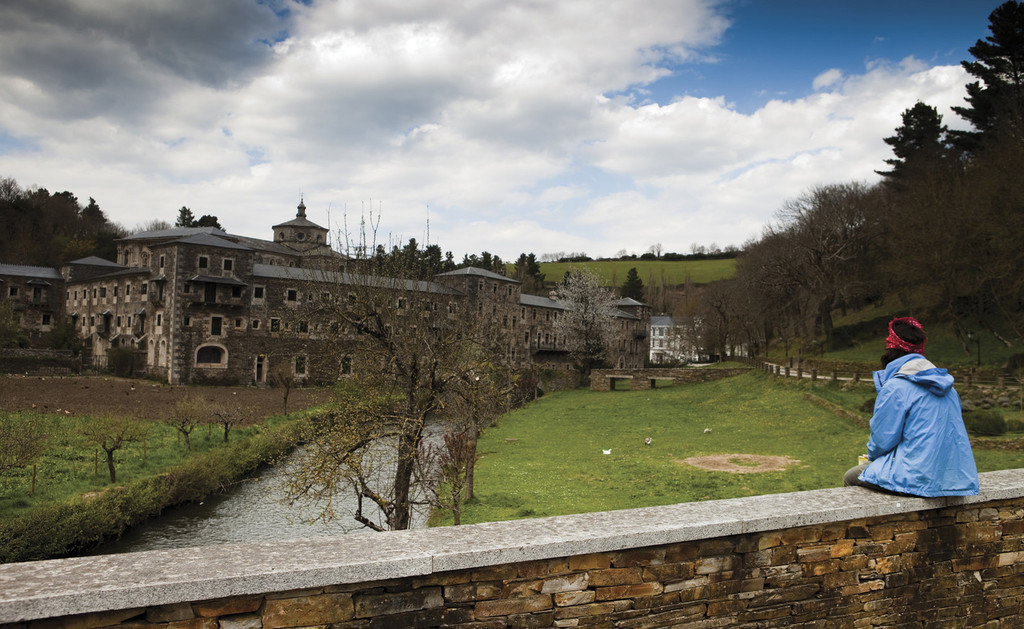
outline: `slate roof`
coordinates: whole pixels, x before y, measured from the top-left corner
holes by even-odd
[[[63,277],[55,268],[24,265],[0,264],[0,275],[32,278],[47,279],[63,281]]]
[[[440,274],[438,276],[460,276],[467,275],[483,277],[517,283],[517,280],[477,267],[466,267]]]
[[[340,284],[353,284],[378,286],[384,288],[392,287],[398,290],[458,295],[463,294],[458,291],[434,282],[406,280],[376,276],[357,275],[345,272],[328,271],[276,265],[253,264],[253,276],[278,279],[286,279],[302,282],[324,282]]]

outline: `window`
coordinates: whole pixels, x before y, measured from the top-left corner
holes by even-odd
[[[300,321],[299,324],[299,332],[302,333],[308,333],[308,322],[306,321]]]
[[[253,299],[264,299],[264,286],[254,286],[253,293]]]
[[[236,318],[234,324],[235,328],[241,328],[244,321],[240,318]]]
[[[210,303],[216,302],[216,285],[211,283],[206,283],[204,289],[205,287],[204,296],[204,301]]]
[[[186,327],[190,327],[191,323],[191,317],[189,316],[185,316],[183,321],[183,325]]]
[[[218,316],[211,316],[211,326],[210,331],[211,335],[216,336],[221,335],[222,331],[222,317]]]
[[[397,305],[398,309],[404,309],[406,306],[406,299],[404,298],[399,298],[397,302]]]
[[[116,297],[118,296],[118,291],[119,287],[115,285],[113,288],[113,296]]]
[[[291,302],[297,301],[297,290],[293,289],[288,289],[286,296],[287,301],[293,301]]]
[[[116,327],[120,327],[121,325],[121,318],[122,317],[118,316],[116,318],[116,324],[115,322]]]
[[[256,319],[252,320],[251,325],[252,329],[259,329],[260,327],[260,320]]]
[[[99,295],[102,299],[106,297],[106,287],[100,287],[99,290]]]
[[[148,291],[148,283],[144,281],[141,285],[140,290],[140,294],[142,295],[146,295]]]
[[[197,364],[223,364],[224,351],[221,347],[207,345],[199,348],[197,352],[196,361]]]
[[[189,294],[192,292],[191,289],[191,283],[189,282],[185,282],[184,285],[183,291],[185,294]]]
[[[270,332],[280,332],[280,318],[270,318]]]
[[[232,296],[233,298],[237,298],[241,297],[242,290],[241,286],[232,286]]]
[[[130,295],[131,291],[131,284],[129,283],[125,285],[125,294],[126,296]]]
[[[43,314],[42,317],[42,325],[47,326],[51,324],[51,315],[47,314]]]
[[[159,268],[164,268],[165,264],[165,257],[166,256],[163,255],[159,256]]]
[[[204,269],[208,268],[209,264],[209,260],[207,256],[199,256],[198,261],[198,268]]]
[[[226,271],[232,271],[233,269],[233,260],[231,259],[224,259],[222,265],[223,270]]]
[[[43,293],[41,287],[35,286],[37,287],[33,287],[33,291],[32,302],[37,305],[42,303],[42,297]]]
[[[162,324],[162,313],[157,313],[156,318],[156,325],[159,326]]]
[[[306,375],[306,362],[307,364],[306,356],[300,356],[295,356],[295,375]]]

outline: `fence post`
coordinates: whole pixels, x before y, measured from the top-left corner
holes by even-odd
[[[816,368],[812,368],[811,371],[811,379],[814,383],[817,379],[818,374],[818,370]]]

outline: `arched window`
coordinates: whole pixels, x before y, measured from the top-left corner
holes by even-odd
[[[210,345],[199,347],[196,357],[196,363],[199,365],[220,365],[224,363],[225,351],[221,347]]]

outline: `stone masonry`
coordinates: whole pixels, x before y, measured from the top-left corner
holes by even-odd
[[[237,545],[0,565],[0,622],[4,628],[80,627],[185,628],[391,627],[516,628],[553,627],[659,628],[664,627],[1020,627],[1024,621],[1024,469],[983,474],[981,497],[922,499],[877,494],[861,488],[841,488],[572,516],[271,544]]]

